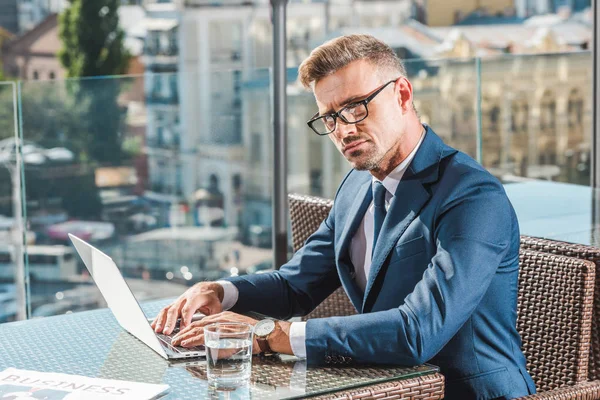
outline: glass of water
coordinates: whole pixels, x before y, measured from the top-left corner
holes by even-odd
[[[213,387],[219,389],[234,389],[249,383],[251,372],[253,333],[253,328],[250,324],[236,322],[226,323],[212,323],[204,327],[204,335],[207,360],[207,373],[209,384]]]

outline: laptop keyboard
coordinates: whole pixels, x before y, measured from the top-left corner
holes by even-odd
[[[170,335],[166,335],[158,333],[156,333],[156,336],[161,340],[168,344],[171,348],[181,353],[190,352],[205,351],[204,346],[189,347],[175,346],[171,344],[172,337],[178,333],[179,332],[179,328],[178,325]]]

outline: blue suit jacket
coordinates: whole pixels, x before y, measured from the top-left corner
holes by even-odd
[[[352,170],[339,187],[331,213],[293,258],[278,271],[266,274],[242,276],[230,279],[239,290],[239,299],[233,311],[255,311],[279,318],[306,315],[342,284],[359,314],[353,316],[312,319],[307,322],[306,331],[307,362],[312,365],[325,363],[327,356],[350,357],[354,362],[416,365],[428,362],[439,366],[447,381],[446,399],[474,399],[511,398],[535,393],[535,386],[527,371],[519,334],[516,330],[516,315],[519,256],[519,229],[515,213],[500,182],[470,157],[447,146],[428,126],[426,136],[398,186],[378,239],[365,293],[356,285],[349,253],[351,240],[372,200],[370,172]]]

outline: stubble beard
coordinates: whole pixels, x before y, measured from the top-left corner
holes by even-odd
[[[361,150],[354,151],[350,155],[354,158],[359,158],[362,156],[366,158],[365,160],[360,160],[354,161],[348,160],[354,165],[354,169],[361,171],[369,171],[380,168],[381,161],[383,157],[376,153],[372,154],[368,154],[368,152]]]

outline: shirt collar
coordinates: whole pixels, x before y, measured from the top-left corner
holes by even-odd
[[[413,159],[417,152],[424,139],[425,135],[426,129],[424,128],[419,141],[415,147],[409,155],[389,174],[381,181],[384,186],[393,197],[399,184],[399,183],[410,163]],[[373,182],[378,180],[377,178],[373,177]]]

